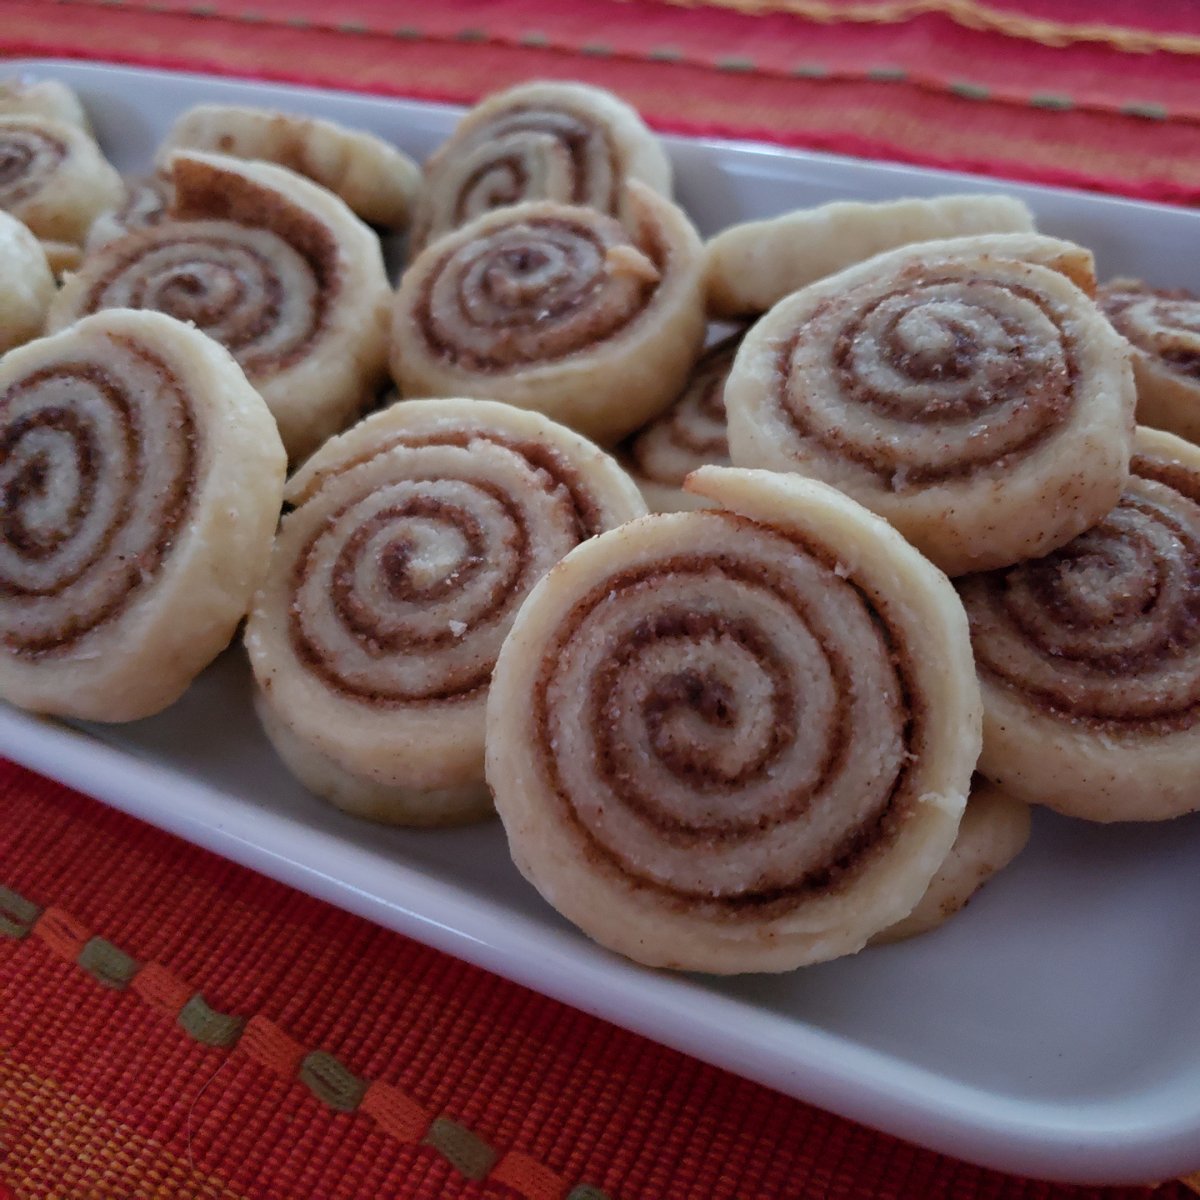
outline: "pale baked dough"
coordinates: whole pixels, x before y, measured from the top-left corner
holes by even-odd
[[[112,241],[88,254],[79,272],[67,281],[51,309],[50,328],[61,328],[86,313],[114,307],[151,308],[190,322],[229,348],[270,407],[290,456],[298,461],[351,421],[386,376],[387,320],[391,297],[377,237],[336,196],[283,167],[214,155],[181,152],[171,160],[175,199],[170,219]]]
[[[173,198],[173,186],[169,175],[164,172],[146,175],[126,176],[123,180],[126,195],[118,206],[100,214],[93,223],[87,237],[87,250],[93,251],[110,242],[129,233],[159,224],[167,218]]]
[[[7,164],[0,181],[0,208],[24,222],[39,238],[82,244],[96,215],[119,204],[124,188],[116,171],[104,158],[95,141],[77,125],[36,115],[0,115],[0,161]]]
[[[452,135],[424,165],[425,179],[409,241],[414,253],[434,239],[495,208],[536,200],[587,205],[614,216],[627,216],[624,183],[635,179],[667,197],[671,192],[671,166],[659,142],[634,109],[606,90],[579,83],[531,82],[492,95],[468,112]]]
[[[161,314],[111,311],[81,321],[70,329],[10,351],[0,363],[0,434],[6,446],[0,479],[5,502],[5,536],[0,542],[0,697],[38,712],[104,721],[124,721],[151,715],[175,701],[196,674],[228,644],[263,574],[281,502],[285,457],[268,410],[228,353],[198,332]]]
[[[38,335],[41,331],[47,310],[55,291],[55,282],[42,245],[23,223],[0,211],[0,354]]]
[[[805,474],[837,486],[882,515],[949,574],[988,569],[1047,553],[1098,521],[1115,504],[1128,475],[1135,397],[1128,347],[1077,284],[1092,277],[1090,253],[1077,246],[1037,235],[1004,234],[930,242],[881,255],[803,289],[779,303],[746,336],[724,390],[733,463]]]
[[[1005,195],[971,194],[876,202],[839,201],[765,220],[738,224],[720,232],[706,244],[706,295],[712,315],[727,318],[743,318],[763,313],[788,294],[867,258],[908,244],[977,234],[1034,231],[1033,215],[1022,201]]]
[[[404,228],[422,175],[412,158],[381,138],[364,131],[352,130],[332,121],[266,109],[231,105],[201,104],[185,112],[169,131],[159,152],[159,163],[165,165],[176,150],[198,150],[272,162],[297,172],[340,196],[359,217],[373,224],[393,228]]]
[[[961,824],[950,853],[938,869],[926,892],[910,914],[872,939],[872,944],[882,944],[906,939],[935,929],[966,906],[972,897],[997,873],[1012,862],[1028,843],[1031,829],[1030,805],[1011,796],[978,776],[973,782]]]
[[[77,94],[68,86],[56,80],[26,81],[19,79],[0,80],[0,116],[37,116],[75,125],[91,134],[91,126],[85,109]]]
[[[555,908],[598,942],[647,965],[712,972],[781,971],[850,953],[912,910],[954,842],[980,743],[980,702],[963,612],[947,580],[882,520],[827,485],[773,473],[703,466],[686,483],[720,509],[656,515],[603,535],[573,550],[528,596],[499,655],[488,705],[487,775],[516,866]]]
[[[700,287],[700,241],[683,211],[644,185],[630,183],[631,227],[593,209],[539,201],[488,213],[426,248],[404,275],[395,302],[390,366],[404,396],[477,396],[539,411],[609,445],[663,410],[679,392],[701,347],[705,324]]]
[[[678,511],[708,506],[704,498],[682,489],[683,481],[691,471],[703,465],[730,465],[724,405],[724,386],[743,334],[739,332],[712,345],[698,360],[678,397],[665,412],[634,434],[622,448],[622,457],[652,512]]]
[[[1200,609],[1195,582],[1200,575],[1200,449],[1165,432],[1139,428],[1130,478],[1118,506],[1095,527],[1046,558],[957,581],[969,618],[985,704],[984,742],[979,771],[1016,797],[1092,821],[1161,820],[1200,809]]]
[[[1098,302],[1115,327],[1133,345],[1133,366],[1137,389],[1137,418],[1142,424],[1174,433],[1194,443],[1200,443],[1200,297],[1183,289],[1154,289],[1134,279],[1115,279],[1099,289]]]
[[[245,638],[258,687],[266,696],[266,730],[287,764],[306,785],[345,809],[379,820],[408,824],[457,823],[491,811],[483,779],[485,700],[492,664],[519,605],[537,579],[580,540],[646,512],[640,494],[614,461],[586,440],[539,415],[482,400],[401,401],[366,419],[316,453],[290,480],[285,497],[295,508],[282,521],[266,583],[255,601]]]

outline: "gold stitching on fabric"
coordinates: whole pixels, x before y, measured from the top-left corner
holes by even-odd
[[[0,935],[19,940],[27,936],[42,913],[42,908],[11,889],[0,887]]]

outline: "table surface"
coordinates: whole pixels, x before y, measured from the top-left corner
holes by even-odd
[[[1142,1189],[1082,1189],[1011,1178],[933,1154],[851,1124],[636,1037],[253,874],[8,764],[0,785],[0,1198],[202,1197],[256,1200],[525,1196],[528,1200],[769,1200],[776,1197],[1117,1198],[1188,1194],[1179,1181]],[[737,0],[651,4],[636,0],[449,0],[439,5],[379,0],[190,3],[185,0],[0,0],[0,54],[88,57],[457,101],[533,76],[577,77],[618,90],[660,129],[743,137],[1192,203],[1200,199],[1200,12],[1182,0],[1137,13],[1115,0]]]

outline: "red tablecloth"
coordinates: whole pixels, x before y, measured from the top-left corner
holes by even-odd
[[[1148,1196],[1151,1189],[1075,1189],[1004,1177],[875,1134],[628,1034],[255,875],[11,766],[0,767],[0,1198],[75,1200],[198,1197],[326,1200],[526,1196],[527,1200],[772,1200],[783,1197],[1046,1198]],[[590,79],[624,93],[657,127],[745,136],[1186,201],[1200,200],[1200,8],[1175,0],[1141,14],[1114,0],[852,0],[729,0],[724,4],[653,4],[632,0],[448,0],[440,4],[294,0],[290,4],[0,0],[0,50],[10,55],[87,56],[456,100],[533,75]],[[1170,1182],[1153,1194],[1174,1200],[1186,1189]]]

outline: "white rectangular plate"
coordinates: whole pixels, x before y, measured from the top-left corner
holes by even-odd
[[[512,868],[498,823],[447,832],[388,830],[349,818],[306,794],[276,762],[251,713],[241,653],[231,651],[168,712],[128,726],[69,728],[0,707],[0,752],[188,839],[352,911],[679,1049],[844,1115],[963,1158],[1015,1172],[1082,1182],[1146,1182],[1200,1167],[1200,953],[1200,816],[1153,827],[1097,828],[1039,812],[1030,849],[945,928],[921,939],[783,976],[728,979],[670,975],[636,967],[598,948],[553,913]],[[1104,275],[1127,271],[1159,283],[1200,287],[1200,215],[1179,209],[760,146],[669,138],[681,200],[706,234],[732,222],[837,198],[877,199],[961,190],[1013,192],[1029,201],[1044,229],[1094,246]],[[200,101],[277,105],[373,130],[423,158],[453,126],[455,110],[426,104],[70,62],[28,61],[5,67],[63,79],[83,94],[109,156],[124,170],[145,169],[160,136],[180,110]]]

